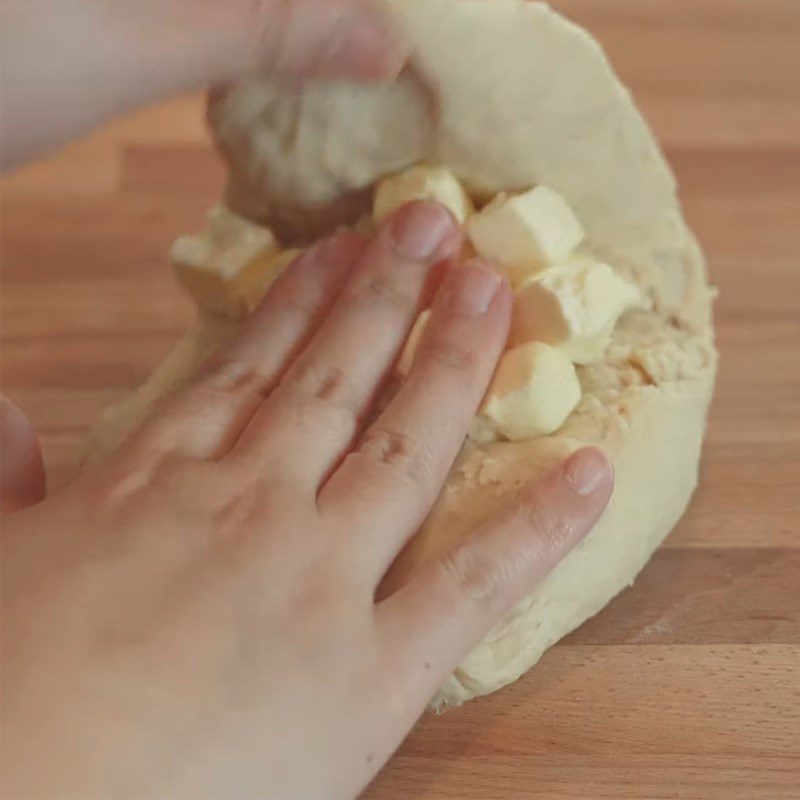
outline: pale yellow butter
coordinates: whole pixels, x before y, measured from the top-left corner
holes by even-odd
[[[405,379],[411,370],[420,342],[430,320],[431,312],[429,309],[422,312],[417,318],[407,339],[404,347],[396,365],[396,372],[401,378]]]
[[[257,305],[273,277],[271,270],[278,252],[278,243],[270,230],[239,217],[222,205],[217,205],[209,212],[205,229],[199,233],[181,237],[174,244],[171,251],[171,259],[179,282],[202,310],[235,319],[242,319]]]
[[[505,271],[513,285],[518,285],[531,276],[571,255],[584,239],[583,229],[567,203],[558,193],[545,186],[539,186],[529,191],[515,196],[501,194],[469,220],[467,231],[471,242],[481,256]]]
[[[565,264],[549,268],[526,282],[516,291],[509,344],[513,346],[535,340],[558,347],[573,362],[581,364],[593,363],[603,358],[618,320],[623,313],[644,303],[638,287],[618,276],[608,264],[581,257]]]
[[[531,342],[509,350],[503,355],[488,393],[480,412],[481,421],[500,437],[513,441],[527,440],[550,434],[558,430],[580,401],[581,387],[573,364],[562,352],[542,342]]]
[[[474,209],[466,192],[455,176],[446,168],[429,166],[419,166],[381,180],[375,191],[373,211],[373,218],[376,223],[381,221],[392,212],[406,203],[419,200],[436,200],[446,207],[460,224],[464,223]]]

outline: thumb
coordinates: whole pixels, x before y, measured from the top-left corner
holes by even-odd
[[[0,511],[5,514],[40,502],[45,496],[45,478],[42,458],[37,436],[34,429],[23,412],[14,404],[4,396],[0,394]]]
[[[511,506],[456,544],[454,548],[424,565],[412,579],[378,607],[394,652],[394,662],[408,681],[409,691],[424,703],[452,670],[489,632],[496,623],[531,591],[592,529],[609,502],[614,483],[613,468],[604,454],[595,448],[585,448],[574,453],[568,461],[528,487]],[[419,671],[419,653],[428,653],[429,669]]]

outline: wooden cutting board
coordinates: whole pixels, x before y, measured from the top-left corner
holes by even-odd
[[[705,247],[720,292],[716,318],[723,363],[705,451],[701,486],[690,511],[630,591],[550,651],[531,674],[500,693],[439,717],[426,716],[367,793],[367,798],[673,798],[711,800],[800,798],[800,181],[800,2],[792,0],[564,0],[553,4],[596,32],[661,137],[681,184],[688,217]],[[222,171],[205,140],[198,98],[191,96],[121,121],[49,160],[7,177],[2,182],[2,388],[29,412],[42,434],[52,490],[69,478],[85,431],[102,410],[143,379],[190,319],[190,308],[173,284],[163,255],[175,234],[193,229],[221,189]]]

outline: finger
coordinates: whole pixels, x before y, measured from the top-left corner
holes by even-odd
[[[385,223],[361,259],[352,278],[320,328],[254,418],[229,456],[251,470],[269,471],[270,466],[296,470],[298,478],[316,491],[324,478],[349,447],[383,379],[393,363],[417,313],[435,264],[456,253],[461,243],[461,233],[450,213],[436,202],[416,202],[403,207]],[[291,463],[287,463],[286,453],[294,454]]]
[[[41,451],[35,430],[22,410],[4,396],[0,394],[0,513],[9,513],[37,503],[45,498],[45,477]]]
[[[208,4],[197,13],[205,15],[207,24],[224,33],[222,70],[208,76],[207,83],[235,80],[251,74],[261,74],[284,80],[348,78],[366,80],[386,79],[398,75],[406,59],[407,50],[397,29],[393,24],[384,6],[370,0],[238,0],[227,0],[223,3]]]
[[[512,306],[511,290],[498,273],[477,259],[452,269],[433,307],[431,319],[409,376],[395,398],[368,431],[357,449],[348,455],[318,496],[320,510],[355,522],[351,532],[358,537],[358,550],[371,560],[370,568],[377,583],[408,538],[421,525],[430,510],[465,439],[469,425],[485,393],[507,338]]]
[[[207,363],[199,379],[156,412],[131,443],[156,455],[168,452],[192,458],[205,459],[220,458],[230,450],[264,399],[277,384],[288,366],[312,335],[332,306],[365,246],[365,242],[355,234],[343,232],[322,241],[305,252],[280,276],[246,324],[242,333],[235,341]]]
[[[601,451],[588,448],[575,453],[568,462],[537,483],[504,514],[476,531],[457,547],[424,566],[407,584],[376,607],[385,640],[399,675],[406,675],[412,696],[429,697],[460,662],[508,611],[520,602],[591,530],[608,503],[613,487],[613,469]]]

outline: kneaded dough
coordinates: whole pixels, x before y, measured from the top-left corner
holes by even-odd
[[[519,489],[581,445],[601,446],[614,461],[617,481],[611,504],[592,533],[463,661],[437,694],[434,705],[456,704],[509,684],[531,667],[548,647],[587,619],[630,583],[682,514],[696,485],[701,446],[717,363],[711,320],[712,294],[699,248],[683,220],[673,178],[655,140],[592,37],[542,4],[524,0],[390,0],[389,4],[414,45],[411,63],[399,80],[384,86],[316,85],[294,94],[255,80],[218,97],[209,113],[217,141],[231,168],[226,200],[235,211],[273,228],[287,245],[305,242],[343,222],[352,222],[368,212],[376,180],[420,162],[445,165],[479,198],[545,183],[566,197],[586,231],[590,250],[643,289],[650,307],[624,316],[602,363],[577,368],[584,395],[578,408],[555,435],[523,443],[466,444],[430,517],[387,575],[385,589],[399,584],[512,498]],[[90,450],[96,457],[112,450],[158,399],[187,381],[205,357],[235,332],[236,326],[204,317],[142,389],[95,430]]]
[[[102,460],[117,450],[129,433],[141,426],[153,407],[188,384],[205,361],[233,338],[242,324],[224,317],[199,312],[194,325],[175,345],[142,386],[135,390],[122,402],[106,410],[100,421],[90,432],[84,445],[82,460],[86,463],[94,463]]]

